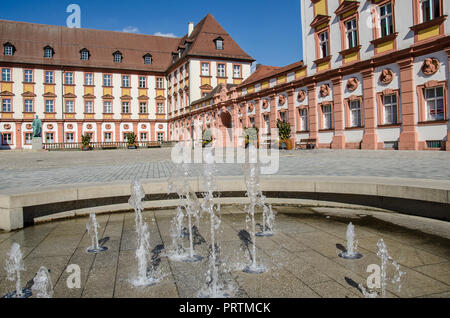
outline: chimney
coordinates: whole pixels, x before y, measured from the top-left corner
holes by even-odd
[[[188,37],[190,37],[194,29],[194,24],[193,22],[189,22],[188,27]]]

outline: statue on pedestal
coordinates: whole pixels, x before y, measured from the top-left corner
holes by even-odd
[[[42,137],[42,132],[41,126],[42,128],[42,123],[40,119],[39,120],[38,116],[37,114],[32,124],[33,134],[33,138],[36,137]]]

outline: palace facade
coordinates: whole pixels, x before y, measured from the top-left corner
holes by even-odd
[[[0,21],[0,38],[3,51],[0,55],[1,81],[0,96],[1,111],[0,128],[2,149],[31,149],[32,122],[37,115],[43,122],[43,143],[72,143],[81,142],[81,135],[90,134],[92,142],[124,142],[127,133],[134,132],[140,142],[168,141],[168,123],[171,117],[184,114],[191,100],[199,99],[221,83],[239,84],[250,75],[250,66],[254,60],[244,52],[212,16],[208,15],[195,26],[189,22],[188,33],[182,38],[174,38],[116,32],[61,27],[9,21]]]
[[[82,134],[91,134],[94,141],[123,141],[126,133],[134,131],[140,141],[201,139],[201,130],[213,127],[230,134],[229,128],[257,127],[270,139],[270,128],[276,128],[277,119],[291,123],[293,142],[298,143],[305,139],[314,140],[319,148],[350,149],[450,150],[449,96],[450,26],[448,19],[449,6],[444,0],[302,0],[303,60],[284,67],[258,65],[252,75],[250,69],[253,58],[246,54],[210,14],[196,25],[189,24],[188,33],[182,38],[171,38],[0,21],[0,34],[4,51],[0,58],[2,71],[0,99],[2,107],[0,127],[3,148],[30,148],[31,122],[36,114],[43,120],[44,143],[79,142]],[[237,143],[241,136],[231,133],[228,138]]]
[[[180,128],[190,128],[193,122],[205,127],[215,127],[226,132],[224,128],[257,126],[264,134],[270,134],[269,128],[275,128],[278,119],[291,123],[293,141],[297,143],[308,139],[315,140],[319,148],[350,149],[450,150],[449,98],[450,24],[448,20],[449,4],[441,0],[383,0],[347,1],[337,0],[302,0],[303,48],[304,60],[284,67],[258,66],[255,72],[239,85],[223,85],[199,101],[194,101],[189,113],[170,115],[169,134],[175,140],[189,138],[190,133],[179,134]]]

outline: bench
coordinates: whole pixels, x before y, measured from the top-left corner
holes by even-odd
[[[295,149],[303,149],[304,146],[304,149],[314,149],[317,147],[316,142],[317,144],[317,139],[302,139],[301,138],[300,143],[296,143],[296,145]]]

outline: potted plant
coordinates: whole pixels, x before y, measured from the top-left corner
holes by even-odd
[[[202,131],[202,145],[203,149],[205,147],[212,142],[213,138],[212,137],[211,131],[208,129]]]
[[[291,137],[291,126],[290,124],[283,121],[278,120],[277,123],[277,127],[279,131],[279,140],[280,138],[279,147],[280,149],[291,150],[293,147]]]
[[[258,139],[259,129],[256,127],[255,126],[248,128],[244,128],[245,147],[246,148],[248,148],[249,143],[252,142],[257,141],[257,147],[259,146]]]
[[[82,138],[82,151],[87,151],[91,150],[90,144],[91,138],[91,136],[87,134],[86,135],[82,135],[81,140]]]
[[[137,137],[135,133],[133,132],[126,134],[126,136],[128,145],[127,148],[130,149],[137,149],[137,145],[136,141]]]

